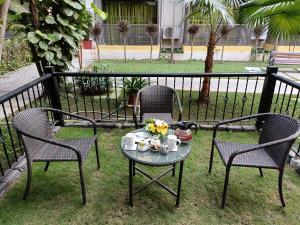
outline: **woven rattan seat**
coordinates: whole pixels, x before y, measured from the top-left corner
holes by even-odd
[[[260,150],[248,152],[237,156],[233,159],[232,166],[238,166],[257,167],[261,167],[278,168],[278,166],[275,162],[267,153],[264,149],[258,149]],[[215,144],[225,165],[227,165],[230,157],[232,153],[245,149],[253,148],[259,146],[255,144],[244,144],[228,142],[225,142],[217,140],[216,139]]]
[[[144,113],[143,115],[143,119],[142,123],[144,124],[147,120],[155,118],[156,119],[162,120],[169,124],[173,123],[172,114],[170,113]]]
[[[44,144],[46,145],[34,156],[33,161],[78,161],[77,155],[72,151],[66,148],[60,146],[48,144]],[[67,145],[73,146],[75,148],[79,151],[83,161],[87,158],[89,151],[94,143],[96,139],[96,135],[92,137],[86,138],[82,138],[63,140],[55,140],[61,143]]]

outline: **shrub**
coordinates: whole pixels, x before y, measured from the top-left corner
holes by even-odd
[[[80,88],[81,92],[81,94],[86,95],[97,95],[102,94],[110,90],[112,86],[112,82],[110,78],[108,77],[93,77],[86,76],[82,77],[76,78],[76,85]],[[109,67],[105,64],[101,64],[94,68],[95,72],[112,72],[112,70],[108,68]]]

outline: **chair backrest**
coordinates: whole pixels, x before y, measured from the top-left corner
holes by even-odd
[[[171,88],[166,86],[156,85],[152,86],[148,86],[140,90],[139,94],[140,104],[140,110],[141,116],[145,113],[169,113],[173,114],[174,95],[175,91]]]
[[[37,154],[46,143],[33,138],[23,135],[26,134],[45,139],[52,139],[52,130],[46,113],[44,110],[37,108],[32,108],[21,112],[13,118],[12,125],[16,130],[18,134],[21,138],[25,149],[24,148],[26,155],[31,161],[34,157],[36,153]]]
[[[285,115],[280,115],[271,115],[266,118],[262,128],[260,136],[259,143],[260,144],[271,142],[290,137],[294,137],[290,141],[272,146],[265,149],[269,155],[276,163],[279,167],[283,167],[285,163],[287,156],[299,133],[300,129],[300,125],[299,121],[293,118],[289,117]]]

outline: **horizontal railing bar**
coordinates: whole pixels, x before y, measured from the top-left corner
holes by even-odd
[[[95,77],[188,77],[193,78],[191,77],[196,77],[196,78],[209,76],[210,77],[217,77],[215,78],[222,77],[255,77],[259,76],[264,77],[266,76],[266,73],[218,73],[87,73],[67,72],[55,72],[54,75],[56,76],[60,76],[67,77],[65,76],[76,77],[84,77],[82,76]]]
[[[300,89],[300,83],[298,83],[292,80],[290,80],[287,78],[277,74],[270,74],[276,78],[276,80],[278,80],[297,89]]]
[[[22,86],[17,88],[14,90],[7,93],[2,96],[0,96],[0,104],[1,104],[15,97],[23,92],[28,90],[34,86],[52,77],[52,74],[45,74],[45,75],[38,78]]]

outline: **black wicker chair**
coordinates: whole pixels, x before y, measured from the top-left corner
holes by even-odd
[[[214,153],[214,147],[215,145],[226,167],[226,173],[221,207],[224,208],[225,204],[228,183],[231,166],[250,167],[259,168],[260,175],[263,176],[262,168],[271,169],[277,169],[279,172],[278,186],[280,199],[283,207],[285,207],[285,203],[282,190],[282,184],[285,162],[289,151],[300,133],[300,124],[298,120],[284,115],[268,113],[259,114],[228,120],[218,123],[214,127],[212,144],[209,167],[209,173],[211,173]],[[248,120],[254,118],[260,118],[263,122],[260,132],[260,136],[258,144],[243,144],[226,142],[216,139],[217,130],[223,125],[244,120]]]
[[[180,100],[175,90],[169,87],[165,86],[157,85],[147,86],[141,89],[137,94],[137,98],[134,107],[134,111],[133,115],[134,117],[135,127],[138,128],[142,123],[143,125],[145,120],[153,118],[163,120],[171,125],[173,122],[173,110],[174,100],[176,100],[178,105],[179,111],[179,116],[178,121],[180,121],[182,117],[182,109]],[[138,104],[140,104],[140,117],[138,121],[137,114]]]
[[[51,161],[78,161],[79,167],[79,171],[83,203],[84,205],[86,202],[86,194],[83,170],[82,166],[84,161],[85,160],[92,145],[95,144],[98,170],[100,167],[97,138],[97,133],[96,124],[93,120],[59,110],[47,108],[32,108],[21,112],[13,118],[12,124],[22,141],[27,161],[27,168],[28,172],[27,183],[23,199],[25,200],[29,192],[31,183],[32,173],[32,162],[46,162],[45,171],[47,171]],[[94,133],[93,137],[72,139],[64,140],[54,139],[52,133],[52,127],[49,122],[47,112],[61,113],[70,117],[88,121],[93,125]]]

